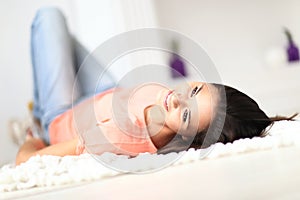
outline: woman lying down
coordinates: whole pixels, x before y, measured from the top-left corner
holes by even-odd
[[[84,72],[78,73],[79,67],[86,55],[82,46],[72,39],[67,29],[64,17],[60,11],[54,8],[46,8],[39,10],[33,22],[31,40],[34,86],[34,105],[33,114],[41,126],[40,137],[33,137],[28,131],[25,143],[20,148],[16,158],[16,165],[24,162],[34,155],[55,155],[59,156],[76,155],[86,152],[100,154],[104,152],[110,152],[124,155],[135,156],[142,152],[157,153],[186,150],[190,148],[205,148],[217,142],[227,143],[242,138],[251,138],[255,136],[263,136],[265,129],[275,121],[282,120],[291,120],[293,116],[289,118],[281,117],[269,118],[259,107],[255,101],[245,94],[231,87],[218,84],[198,82],[183,83],[177,87],[171,89],[157,83],[146,83],[135,87],[131,89],[115,88],[111,77],[107,73],[103,78],[103,84],[97,88],[97,94],[93,96],[98,74],[91,70],[99,68],[97,62],[87,63],[95,66]],[[77,75],[78,87],[72,88]]]

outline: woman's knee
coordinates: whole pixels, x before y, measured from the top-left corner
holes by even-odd
[[[56,7],[52,6],[54,7],[43,7],[37,10],[35,17],[33,21],[32,26],[33,27],[41,23],[41,22],[44,24],[54,24],[58,22],[61,23],[65,23],[65,19],[64,15],[61,10]]]

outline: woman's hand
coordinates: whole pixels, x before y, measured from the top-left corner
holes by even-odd
[[[16,165],[18,165],[22,163],[27,161],[31,156],[40,155],[52,155],[59,156],[72,155],[76,155],[76,148],[79,140],[77,138],[64,142],[48,146],[46,146],[42,139],[36,138],[31,137],[33,136],[27,136],[27,138],[25,142],[21,147],[16,157]]]
[[[23,162],[27,161],[31,156],[35,155],[36,152],[41,149],[45,148],[46,146],[42,139],[37,138],[33,138],[31,135],[27,135],[26,137],[26,141],[24,143],[20,148],[17,154],[16,159],[16,164],[18,165]]]

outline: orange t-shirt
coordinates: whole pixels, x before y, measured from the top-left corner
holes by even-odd
[[[148,106],[154,104],[156,100],[156,95],[162,87],[153,83],[148,85],[143,85],[133,89],[112,89],[99,94],[84,101],[62,114],[56,117],[50,124],[49,128],[50,140],[50,144],[53,144],[69,140],[79,136],[87,152],[99,154],[106,152],[135,156],[139,153],[147,152],[154,153],[158,150],[154,145],[148,133],[144,117],[144,109]]]

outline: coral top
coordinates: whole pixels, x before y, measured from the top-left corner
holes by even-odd
[[[81,143],[84,147],[81,145],[78,153],[85,151],[91,153],[100,154],[106,152],[135,156],[139,153],[147,152],[154,153],[158,150],[154,145],[148,133],[144,117],[144,109],[148,106],[154,104],[156,100],[156,95],[163,87],[156,84],[149,84],[130,89],[112,89],[99,94],[82,102],[54,119],[49,126],[50,143],[53,144],[69,140],[79,136]]]

